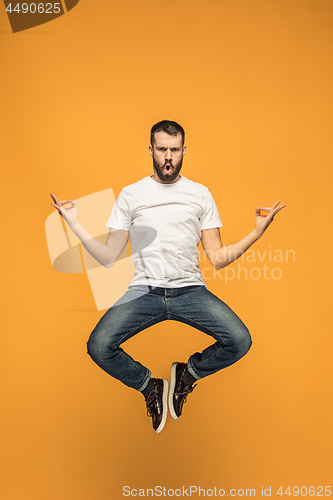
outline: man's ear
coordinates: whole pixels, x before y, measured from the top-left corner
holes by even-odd
[[[184,156],[187,150],[187,148],[184,144],[183,149],[183,156]]]
[[[153,148],[150,144],[149,146],[149,152],[152,157],[153,155]]]

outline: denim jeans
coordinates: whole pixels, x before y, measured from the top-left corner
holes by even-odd
[[[126,385],[140,391],[144,390],[148,383],[151,376],[150,370],[131,357],[119,346],[127,340],[146,328],[165,320],[173,320],[182,322],[195,328],[213,337],[217,341],[202,351],[192,354],[188,360],[188,370],[195,379],[203,378],[216,372],[234,363],[247,353],[252,343],[248,329],[238,317],[223,301],[207,290],[205,286],[199,285],[176,288],[154,288],[148,285],[137,285],[130,288],[102,317],[92,332],[87,344],[88,353],[95,362],[106,372]]]

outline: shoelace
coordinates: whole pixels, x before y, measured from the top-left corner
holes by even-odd
[[[184,403],[186,403],[188,395],[192,392],[193,392],[194,388],[199,384],[195,384],[195,385],[190,387],[186,390],[184,392],[178,393],[176,394],[179,395],[185,395],[184,399],[181,400],[180,405],[180,411],[182,408]]]

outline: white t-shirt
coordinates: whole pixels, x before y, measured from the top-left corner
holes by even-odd
[[[202,229],[222,227],[217,207],[213,198],[207,187],[181,176],[179,181],[169,184],[160,183],[148,176],[141,180],[122,189],[115,203],[106,226],[122,230],[130,231],[130,239],[132,255],[132,261],[135,266],[135,278],[130,282],[129,287],[136,285],[150,285],[158,287],[170,288],[197,285],[206,285],[199,270],[199,255],[198,246],[200,242]]]

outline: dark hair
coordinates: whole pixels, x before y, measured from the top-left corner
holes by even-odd
[[[150,137],[152,147],[155,141],[155,133],[162,131],[168,133],[166,134],[177,136],[175,135],[181,134],[182,136],[182,145],[184,145],[185,136],[185,132],[184,130],[177,122],[168,120],[164,120],[157,123],[152,127]]]

